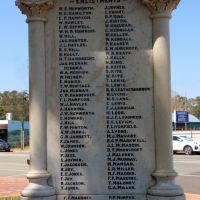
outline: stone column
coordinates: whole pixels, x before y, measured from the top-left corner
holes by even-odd
[[[56,199],[55,194],[55,190],[49,186],[47,181],[50,176],[47,170],[47,158],[46,117],[46,101],[45,97],[46,93],[45,88],[45,46],[45,24],[46,20],[45,16],[48,11],[53,5],[53,0],[16,0],[16,5],[21,9],[22,13],[27,15],[27,21],[29,29],[29,74],[30,110],[30,170],[26,177],[29,179],[29,184],[21,193],[21,199],[25,200],[34,199],[34,200],[45,199],[51,200]]]
[[[156,181],[155,185],[149,189],[148,194],[149,194],[149,198],[154,200],[159,199],[168,199],[172,200],[179,199],[184,199],[183,190],[177,185],[176,185],[174,180],[177,174],[173,168],[172,134],[171,109],[171,88],[170,67],[169,26],[169,19],[171,18],[171,14],[178,4],[180,0],[143,0],[143,3],[148,7],[152,14],[151,17],[153,21],[153,59],[154,81],[154,94],[155,116],[155,133],[156,155],[156,169],[153,175]]]

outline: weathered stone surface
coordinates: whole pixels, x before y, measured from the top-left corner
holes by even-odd
[[[152,13],[163,13],[167,12],[168,13],[172,13],[172,11],[176,8],[180,1],[181,0],[158,0],[160,1],[156,0],[142,0],[142,1],[149,9]]]
[[[53,7],[54,3],[54,1],[52,0],[30,0],[16,0],[16,6],[18,6],[22,13],[27,15],[28,19],[36,17],[37,18],[41,18],[45,17],[47,12]]]
[[[89,4],[77,4],[73,2],[59,1],[49,15],[46,30],[47,68],[48,66],[47,84],[48,93],[47,106],[48,116],[47,120],[48,146],[48,169],[51,173],[54,186],[59,194],[97,195],[102,199],[101,195],[130,194],[139,193],[145,195],[147,189],[152,183],[151,174],[155,167],[154,147],[153,104],[152,44],[152,23],[149,17],[149,11],[138,1],[133,1],[110,4],[99,3]]]
[[[180,195],[182,196],[176,196],[172,197],[166,196],[167,197],[159,196],[147,196],[147,199],[150,200],[181,200],[185,199],[185,195]]]
[[[31,169],[28,175],[29,184],[22,192],[22,199],[26,200],[49,199],[69,200],[73,199],[112,200],[144,200],[148,199],[171,200],[184,200],[183,191],[174,182],[175,173],[173,169],[171,145],[170,98],[169,22],[170,14],[179,2],[178,0],[147,1],[135,0],[38,0],[17,0],[16,5],[27,15],[29,24],[30,60],[31,125]]]

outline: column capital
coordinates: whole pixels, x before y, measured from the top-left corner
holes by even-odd
[[[175,9],[176,9],[177,5],[179,4],[180,0],[142,0],[142,4],[143,2],[148,8],[151,12],[152,14],[152,18],[161,18],[159,17],[166,18],[170,18],[171,16],[172,11]]]
[[[16,4],[23,14],[27,15],[27,22],[34,21],[46,21],[46,15],[49,9],[50,10],[54,5],[54,0],[16,0],[15,4]]]

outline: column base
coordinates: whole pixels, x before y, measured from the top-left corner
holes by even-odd
[[[176,184],[174,180],[177,175],[178,174],[174,171],[170,172],[162,171],[156,171],[156,172],[152,174],[155,178],[156,180],[156,184],[148,189],[148,200],[185,200],[185,196],[183,191],[181,187]]]
[[[56,200],[55,190],[53,187],[49,186],[47,181],[50,176],[50,174],[46,171],[32,171],[27,174],[28,181],[29,179],[29,183],[22,191],[20,197],[20,199],[25,200]]]
[[[26,197],[20,196],[20,200],[56,200],[56,196],[42,197]]]
[[[147,200],[185,200],[185,195],[170,197],[156,196],[147,195]]]

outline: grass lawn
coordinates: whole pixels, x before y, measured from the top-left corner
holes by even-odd
[[[19,197],[0,197],[0,200],[19,200]]]

